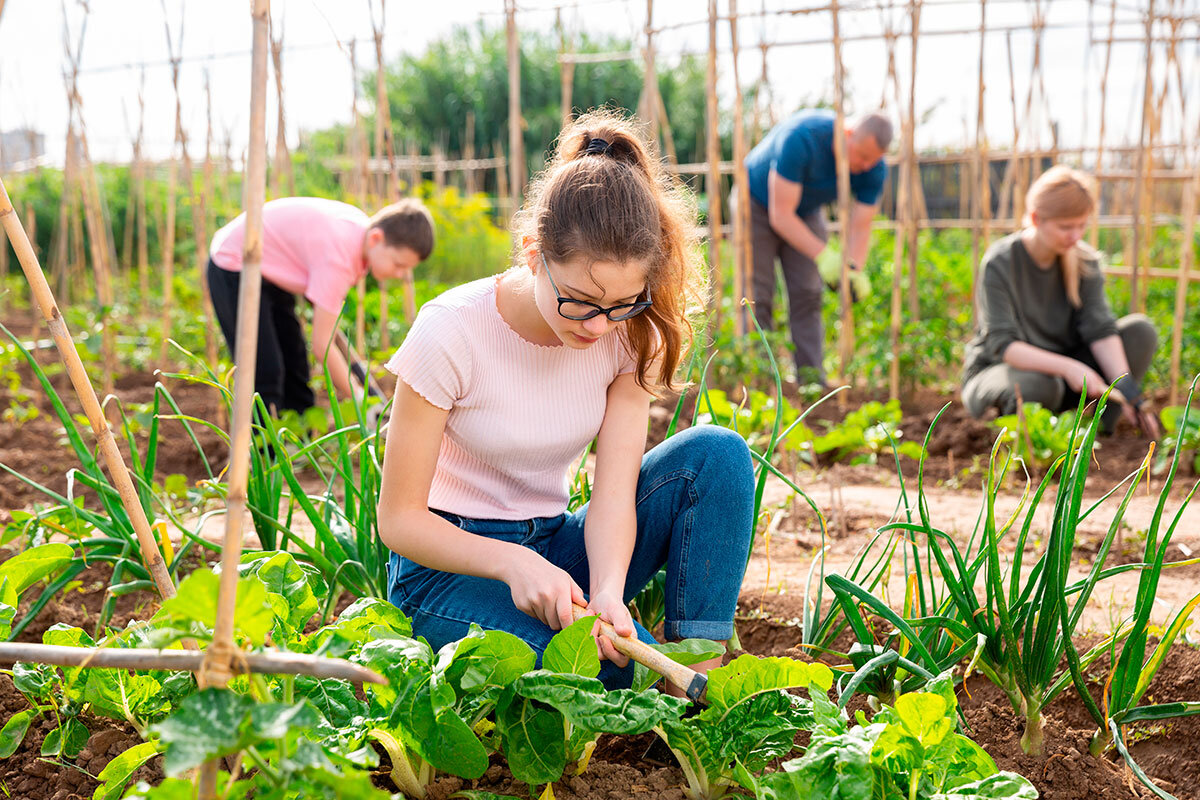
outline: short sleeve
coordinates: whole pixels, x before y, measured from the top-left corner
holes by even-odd
[[[471,348],[460,321],[453,311],[430,303],[421,309],[403,343],[386,365],[387,369],[433,405],[444,410],[450,410],[465,393],[470,384],[472,365]]]
[[[1080,277],[1080,296],[1081,304],[1078,317],[1078,331],[1084,342],[1088,344],[1118,333],[1117,323],[1106,296],[1103,274],[1098,263],[1093,262],[1085,266],[1081,264]]]
[[[879,200],[887,174],[887,167],[885,162],[881,159],[879,163],[865,174],[860,181],[858,181],[853,193],[858,202],[868,205],[875,205]]]
[[[344,275],[337,271],[331,270],[326,271],[318,269],[313,271],[310,277],[310,281],[305,291],[305,296],[313,305],[335,314],[339,314],[348,292],[354,281],[347,283]]]
[[[803,183],[806,172],[812,157],[812,145],[807,131],[799,127],[794,130],[781,142],[778,154],[772,166],[777,173],[786,180],[796,183]]]

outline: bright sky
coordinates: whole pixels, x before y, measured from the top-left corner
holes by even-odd
[[[146,131],[150,155],[166,156],[173,136],[174,105],[161,0],[91,0],[79,82],[94,159],[128,159],[136,125],[140,64],[145,63]],[[299,129],[315,129],[350,120],[352,88],[347,42],[357,37],[359,70],[374,63],[368,0],[275,0],[272,16],[284,31],[285,106],[289,141],[295,144]],[[193,156],[203,152],[205,117],[204,72],[212,83],[214,125],[218,139],[229,130],[239,159],[247,137],[251,33],[248,0],[166,0],[166,13],[176,45],[183,20],[181,91]],[[7,0],[0,21],[0,130],[30,125],[44,133],[50,158],[62,160],[67,110],[64,84],[63,10],[54,0]],[[977,33],[934,37],[931,32],[978,28],[980,5],[965,0],[927,0],[921,18],[916,89],[920,146],[959,146],[974,139],[979,55]],[[1061,144],[1095,143],[1098,134],[1099,90],[1106,47],[1089,44],[1089,15],[1097,38],[1105,36],[1111,5],[1105,0],[1054,0],[1048,3],[1048,25],[1078,24],[1078,29],[1047,29],[1042,54],[1046,104],[1038,103],[1021,142],[1050,144],[1045,110],[1059,122]],[[1014,26],[1012,34],[989,34],[986,47],[986,129],[993,147],[1004,147],[1013,139],[1007,41],[1011,41],[1017,103],[1023,110],[1033,61],[1032,3],[1025,0],[990,0],[987,10],[989,28]],[[443,0],[439,4],[396,0],[387,3],[384,46],[387,59],[419,51],[457,24],[503,24],[503,0]],[[832,95],[832,46],[772,48],[767,65],[778,111],[785,113],[808,100]],[[1142,43],[1118,43],[1113,47],[1107,106],[1108,143],[1137,140],[1145,59]],[[739,63],[743,85],[757,78],[762,69],[759,41],[831,40],[831,15],[823,13],[743,20],[738,29],[744,53]],[[887,47],[879,40],[845,44],[848,88],[856,104],[848,112],[867,110],[893,91],[886,81]],[[590,0],[563,10],[567,28],[640,37],[646,14],[643,0]],[[1179,49],[1186,93],[1195,98],[1200,90],[1200,0],[1175,0],[1193,17],[1182,30],[1192,38]],[[663,32],[656,41],[660,72],[677,61],[679,52],[707,49],[706,23]],[[656,26],[706,20],[707,3],[702,0],[659,0],[654,5]],[[843,16],[843,37],[881,31],[880,0],[851,0],[857,10]],[[521,29],[551,30],[555,0],[526,0],[517,21]],[[1138,10],[1150,0],[1118,0],[1117,37],[1144,36]],[[826,0],[742,0],[741,12],[823,5]],[[1179,92],[1172,82],[1166,105],[1165,138],[1180,139]],[[897,43],[896,56],[902,84],[907,92],[910,51],[907,37]],[[725,52],[719,64],[725,108],[732,97],[731,57]],[[66,13],[74,45],[84,14],[76,0],[67,0]],[[1196,142],[1200,104],[1192,103],[1183,127]],[[274,83],[269,84],[268,143],[275,139]],[[908,32],[907,16],[898,8],[891,14],[899,31]],[[729,25],[719,25],[721,48],[730,49]],[[723,15],[731,0],[718,0]],[[1162,48],[1155,64],[1163,68]]]

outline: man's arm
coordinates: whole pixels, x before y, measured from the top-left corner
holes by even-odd
[[[349,367],[341,352],[333,343],[338,316],[332,312],[314,305],[313,310],[313,351],[318,376],[322,374],[327,361],[333,383],[339,393],[348,398],[356,398],[360,390],[356,391],[349,380]]]
[[[847,250],[849,261],[860,268],[865,264],[870,241],[871,224],[880,207],[879,204],[870,205],[856,201],[852,207],[848,230],[848,239]]]
[[[795,212],[802,194],[802,185],[784,178],[772,168],[768,176],[768,216],[771,227],[780,237],[797,251],[814,259],[825,248],[825,243],[817,237]]]

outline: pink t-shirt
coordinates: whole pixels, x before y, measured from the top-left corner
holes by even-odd
[[[338,314],[348,292],[367,271],[363,263],[363,239],[369,224],[369,217],[356,207],[329,199],[304,197],[290,197],[268,201],[263,208],[264,223],[262,277],[277,286],[295,294],[301,294],[316,306]],[[242,266],[246,218],[243,212],[215,233],[210,248],[210,256],[217,266],[230,271],[240,271]]]
[[[497,306],[497,275],[453,288],[422,307],[406,339],[386,366],[430,403],[449,412],[428,502],[430,507],[469,518],[516,520],[555,516],[567,510],[569,468],[598,433],[606,411],[607,390],[617,375],[634,371],[636,365],[618,328],[586,350],[533,344],[519,335],[502,319]],[[388,442],[390,447],[403,447],[403,442]]]

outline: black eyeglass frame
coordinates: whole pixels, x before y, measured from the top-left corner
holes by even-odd
[[[608,307],[604,307],[591,302],[563,296],[556,284],[551,274],[543,251],[539,250],[539,254],[542,260],[547,275],[556,294],[559,315],[566,319],[574,321],[584,321],[603,314],[611,321],[615,322],[624,321],[636,316],[652,306],[652,299],[649,285],[645,288],[646,299],[624,304],[620,304]],[[565,303],[572,303],[590,307],[593,310],[583,315],[569,315],[562,310]],[[614,317],[614,313],[628,308],[627,312]]]

